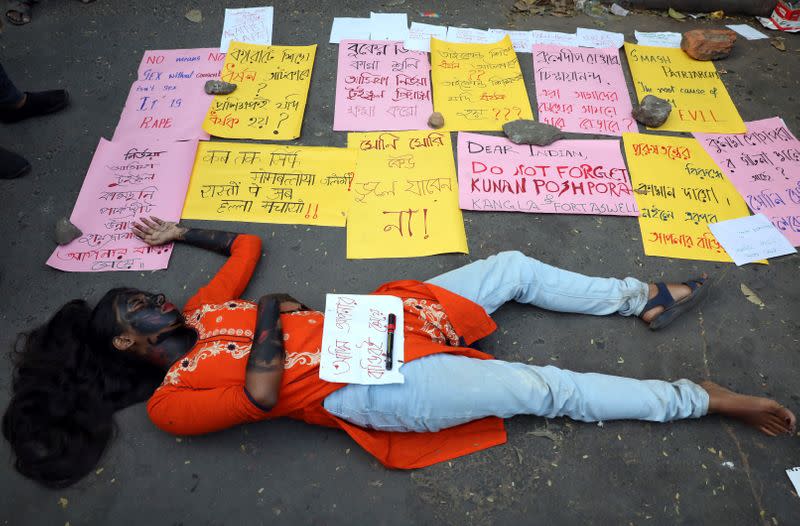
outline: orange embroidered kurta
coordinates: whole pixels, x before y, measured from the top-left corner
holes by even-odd
[[[305,311],[281,315],[286,355],[278,405],[266,412],[254,405],[244,390],[246,367],[256,321],[256,304],[240,299],[260,256],[261,244],[257,236],[239,235],[233,243],[229,259],[209,284],[199,290],[184,306],[185,322],[198,332],[198,341],[191,351],[169,369],[162,384],[147,403],[150,419],[165,432],[184,435],[208,433],[242,423],[282,417],[288,417],[319,425],[340,428],[387,467],[408,469],[422,467],[503,443],[506,439],[502,419],[490,417],[433,433],[396,433],[360,428],[330,414],[323,407],[324,398],[344,385],[324,381],[319,378],[319,365],[324,317],[321,312]],[[496,325],[479,305],[439,287],[409,280],[386,283],[373,293],[400,297],[404,301],[405,357],[406,362],[428,355],[445,352],[486,359],[492,356],[466,346],[494,331]]]

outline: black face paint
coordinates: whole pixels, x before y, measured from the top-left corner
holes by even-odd
[[[154,294],[143,292],[131,292],[121,298],[118,304],[122,320],[138,333],[145,335],[156,334],[172,326],[180,325],[183,321],[181,313],[173,305],[166,302],[163,294]]]

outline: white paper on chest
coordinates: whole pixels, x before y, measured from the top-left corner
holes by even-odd
[[[404,362],[404,320],[402,299],[391,296],[343,294],[327,294],[320,366],[320,379],[331,382],[373,385],[405,382],[399,368]],[[391,370],[387,370],[386,363],[387,350],[390,336],[387,329],[389,314],[396,316],[395,332],[392,338],[393,354]]]

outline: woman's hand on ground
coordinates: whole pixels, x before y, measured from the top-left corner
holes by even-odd
[[[168,243],[181,239],[182,236],[187,230],[176,223],[162,220],[151,215],[150,218],[140,218],[140,222],[135,222],[132,228],[133,233],[140,239],[149,245],[154,246],[162,245]]]

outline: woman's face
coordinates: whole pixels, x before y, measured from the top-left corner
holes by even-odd
[[[167,302],[163,294],[154,294],[137,290],[132,290],[121,293],[116,299],[117,319],[130,330],[127,331],[138,340],[142,339],[151,344],[155,344],[161,336],[183,325],[183,317],[179,310],[171,303]]]

